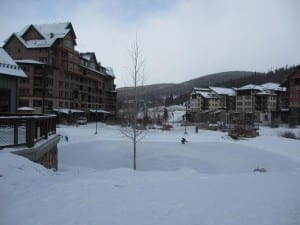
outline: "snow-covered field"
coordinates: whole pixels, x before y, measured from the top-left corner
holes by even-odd
[[[121,135],[120,128],[99,124],[97,136],[95,133],[95,124],[89,124],[79,127],[71,126],[58,128],[58,133],[70,137],[67,143],[63,138],[59,146],[59,170],[54,172],[21,157],[13,155],[4,150],[0,152],[0,225],[54,225],[58,224],[73,225],[122,224],[135,225],[203,225],[300,225],[300,141],[278,136],[288,128],[271,129],[266,127],[260,127],[260,137],[236,141],[229,139],[225,132],[199,130],[198,135],[194,131],[194,127],[188,127],[188,134],[183,135],[184,127],[176,126],[170,131],[148,130],[144,139],[138,144],[137,161],[138,171],[132,171],[132,143]],[[252,172],[257,166],[267,169],[266,173]],[[189,142],[183,146],[179,140],[185,135]],[[298,134],[300,129],[291,130]]]

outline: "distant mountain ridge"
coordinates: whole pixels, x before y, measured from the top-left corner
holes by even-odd
[[[207,75],[177,84],[173,83],[167,83],[148,85],[143,86],[137,88],[138,98],[148,99],[170,95],[171,93],[176,96],[176,95],[180,95],[191,91],[193,87],[205,87],[215,85],[218,83],[236,79],[253,75],[256,72],[242,71],[227,71],[229,72],[224,72],[212,74]],[[134,88],[130,87],[117,88],[118,96],[118,101],[122,101],[125,99],[132,99],[133,89]]]
[[[142,87],[138,87],[137,96],[138,99],[142,99],[146,101],[148,105],[163,104],[163,99],[170,95],[174,96],[174,103],[178,104],[182,103],[188,99],[189,94],[194,87],[206,87],[210,86],[229,87],[239,87],[243,86],[247,84],[257,84],[257,85],[269,82],[280,83],[284,82],[289,74],[292,72],[297,65],[294,65],[289,67],[287,66],[270,71],[266,73],[246,71],[233,71],[223,72],[206,75],[190,80],[180,83],[176,84],[172,83],[168,83],[148,85]],[[127,99],[133,99],[133,87],[126,87],[117,89],[118,95],[118,106],[121,107],[123,101]]]

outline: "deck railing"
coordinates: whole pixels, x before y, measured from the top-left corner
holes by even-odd
[[[28,147],[32,147],[39,141],[43,139],[48,139],[48,136],[56,133],[56,115],[35,114],[35,115],[29,114],[31,115],[25,114],[0,114],[0,149],[7,147],[24,146]]]

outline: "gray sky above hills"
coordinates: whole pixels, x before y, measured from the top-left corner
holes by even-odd
[[[131,63],[129,53],[134,40],[137,35],[146,62],[145,71],[145,84],[174,82],[176,83],[195,78],[206,74],[231,70],[246,70],[266,72],[277,67],[296,64],[300,64],[300,13],[300,0],[215,0],[211,1],[203,0],[108,0],[89,0],[81,1],[63,0],[59,1],[31,0],[2,0],[0,10],[0,40],[3,41],[13,33],[19,31],[28,24],[57,23],[71,21],[77,36],[77,50],[81,52],[94,51],[99,61],[105,66],[113,66],[116,76],[116,83],[118,87],[130,85],[129,71]]]

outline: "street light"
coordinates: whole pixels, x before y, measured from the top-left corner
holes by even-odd
[[[95,115],[96,121],[96,129],[95,134],[98,134],[97,129],[97,124],[98,116],[97,111],[98,105],[96,103],[96,117]]]
[[[185,116],[185,129],[184,134],[187,134],[187,114],[188,102],[185,102],[186,111]]]

